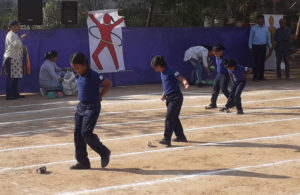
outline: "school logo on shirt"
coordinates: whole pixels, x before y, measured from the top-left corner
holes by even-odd
[[[180,74],[179,72],[175,72],[174,74],[177,78]]]

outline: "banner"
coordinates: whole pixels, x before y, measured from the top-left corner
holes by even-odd
[[[114,9],[109,10],[105,10],[93,11],[88,12],[88,17],[87,21],[89,36],[90,62],[91,68],[97,72],[102,73],[107,73],[120,71],[124,71],[125,69],[123,54],[123,46],[122,31],[122,27],[125,27],[124,18],[119,16],[118,15],[118,11]]]
[[[268,48],[267,51],[266,57],[265,68],[267,70],[275,70],[276,68],[276,58],[275,51],[274,46],[275,48],[275,42],[274,38],[276,30],[276,29],[280,27],[279,22],[279,20],[283,18],[283,15],[275,15],[265,14],[264,16],[265,20],[265,24],[268,28],[270,32],[271,38],[272,48]],[[284,67],[284,63],[280,66],[283,67]]]

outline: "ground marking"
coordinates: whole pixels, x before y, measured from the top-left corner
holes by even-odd
[[[150,180],[142,182],[125,184],[121,185],[110,186],[93,189],[84,190],[80,191],[68,192],[62,193],[58,193],[58,195],[74,195],[90,193],[97,193],[110,190],[117,190],[135,187],[154,185],[164,183],[172,182],[186,179],[190,179],[202,176],[213,175],[221,174],[225,173],[232,172],[249,169],[257,168],[268,167],[290,163],[294,162],[299,163],[300,159],[288,159],[290,160],[286,160],[268,163],[256,165],[249,166],[245,166],[228,169],[217,170],[200,172],[191,174],[184,174],[178,175],[175,177],[171,177],[163,179]]]
[[[299,120],[300,118],[300,117],[295,117],[297,118],[292,118],[276,120],[274,119],[262,121],[253,122],[239,123],[224,124],[218,125],[200,127],[190,128],[185,130],[185,132],[190,132],[195,131],[212,129],[217,128],[231,127],[238,126],[252,125],[261,124],[271,123],[289,121],[295,120]],[[31,149],[40,149],[54,147],[58,147],[74,145],[73,141],[68,143],[50,144],[46,145],[26,146],[22,147],[10,148],[0,149],[0,153],[2,152],[21,151]],[[151,136],[162,135],[163,133],[164,132],[160,132],[158,133],[154,133],[146,134],[131,136],[117,138],[105,139],[101,140],[104,142],[120,140],[126,140],[138,138]]]
[[[72,116],[54,117],[42,118],[38,119],[26,120],[15,121],[3,122],[0,123],[0,126],[5,125],[21,123],[26,123],[30,122],[48,120],[46,121],[60,119],[73,118],[74,116],[73,114]],[[256,103],[268,102],[273,101],[290,100],[295,99],[299,99],[300,97],[300,96],[294,96],[296,97],[279,98],[264,100],[258,100],[243,102],[243,104]],[[136,110],[116,112],[105,112],[101,113],[102,117],[103,115],[114,114],[118,114],[132,112],[142,112],[158,110],[166,110],[165,106],[164,108],[150,109]],[[191,108],[200,108],[206,106],[204,105],[199,105],[197,106],[183,106],[182,109]]]
[[[13,133],[4,134],[0,134],[0,137],[5,137],[13,135],[21,135],[35,133],[41,133],[50,131],[54,131],[72,128],[74,128],[74,126],[66,126],[68,127],[63,127],[44,129],[41,130],[25,131]],[[163,118],[161,119],[150,120],[140,121],[136,121],[117,123],[109,123],[96,125],[96,127],[107,126],[121,125],[132,124],[147,123],[152,122],[156,122],[166,120]],[[229,113],[221,113],[223,112],[219,113],[213,113],[196,115],[182,116],[179,118],[183,119],[198,118],[196,117],[210,116],[227,114]],[[258,111],[266,111],[278,109],[288,109],[292,108],[295,109],[300,107],[298,106],[293,106],[291,107],[278,107],[274,108],[256,109],[248,111],[246,112],[248,113],[252,113]],[[42,119],[36,119],[31,121],[32,122],[33,121],[40,120]],[[10,124],[14,122],[5,122]],[[196,106],[191,106],[194,107]],[[1,122],[0,125],[1,127]]]
[[[294,136],[299,136],[300,132],[296,132],[298,133],[287,134],[274,136],[268,136],[260,137],[250,138],[235,140],[229,140],[221,142],[216,142],[199,144],[187,146],[177,147],[171,147],[162,149],[158,149],[142,151],[136,152],[124,153],[113,155],[111,155],[111,158],[125,157],[138,155],[162,152],[166,152],[185,149],[189,148],[193,148],[207,146],[212,146],[220,144],[229,143],[241,142],[250,141],[254,141],[272,139],[276,139]],[[75,160],[67,160],[65,161],[60,161],[52,162],[37,164],[30,165],[18,167],[9,167],[2,169],[0,169],[0,173],[6,172],[9,171],[15,171],[34,168],[36,167],[45,166],[58,165],[63,164],[74,163],[77,161]],[[99,160],[99,156],[95,157],[90,158],[90,161]]]

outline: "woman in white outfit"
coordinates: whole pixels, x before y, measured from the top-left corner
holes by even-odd
[[[9,100],[13,100],[19,98],[24,98],[24,96],[21,96],[18,92],[18,82],[21,77],[22,79],[24,74],[23,65],[23,40],[28,36],[24,33],[20,38],[17,33],[20,29],[20,24],[16,21],[10,21],[9,24],[9,30],[6,36],[5,43],[5,48],[4,59],[1,72],[2,74],[7,76],[6,83],[6,99]]]

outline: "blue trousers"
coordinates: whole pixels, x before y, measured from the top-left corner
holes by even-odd
[[[215,106],[217,106],[217,99],[220,91],[221,89],[223,93],[227,99],[229,95],[228,86],[229,80],[229,76],[227,75],[221,74],[217,74],[214,80],[213,89],[211,100],[211,101],[210,105]]]
[[[252,45],[253,52],[254,58],[254,65],[253,74],[254,72],[253,80],[263,80],[264,78],[265,61],[266,53],[266,45]]]
[[[235,106],[236,106],[237,110],[242,110],[241,97],[242,92],[244,89],[246,85],[246,81],[237,81],[239,82],[234,82],[231,89],[227,102],[225,106],[227,108],[231,108]]]
[[[285,65],[285,73],[286,78],[289,78],[290,77],[290,73],[289,58],[289,53],[287,52],[277,52],[276,50],[276,60],[277,66],[276,70],[277,74],[277,78],[281,78],[281,64],[282,60],[284,61]]]
[[[18,83],[19,79],[17,78],[11,78],[11,58],[7,58],[4,64],[6,67],[6,68],[8,74],[6,80],[6,98],[9,99],[13,99],[18,97],[19,96],[18,89]]]
[[[101,156],[106,155],[109,150],[108,149],[108,148],[101,143],[97,135],[93,133],[95,127],[100,113],[101,108],[101,104],[99,103],[93,104],[89,104],[79,103],[77,107],[77,110],[75,116],[74,142],[75,144],[75,154],[76,160],[80,163],[85,165],[90,164],[88,157],[87,149],[87,145],[88,145],[97,153]]]
[[[203,80],[202,77],[203,66],[201,62],[198,60],[192,58],[189,60],[191,64],[195,67],[195,69],[197,77],[197,82],[200,84],[202,81]]]
[[[165,127],[164,138],[169,141],[171,140],[172,134],[174,130],[176,136],[179,137],[184,137],[184,132],[182,125],[180,121],[179,116],[181,109],[183,101],[183,96],[181,92],[176,92],[167,96],[166,101],[167,111],[165,123]]]

